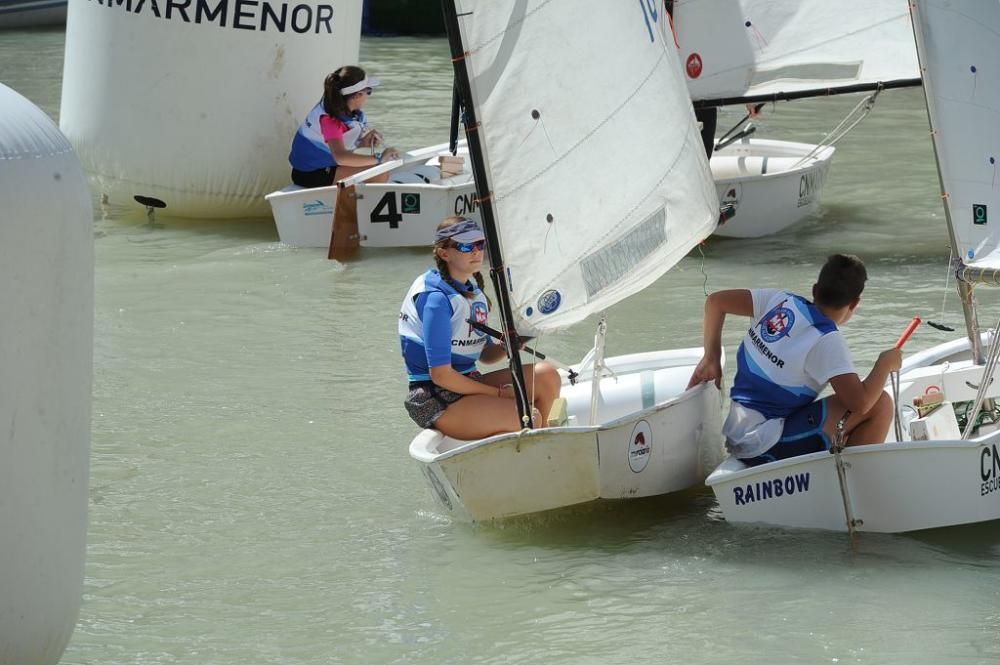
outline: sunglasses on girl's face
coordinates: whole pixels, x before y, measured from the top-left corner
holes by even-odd
[[[373,94],[373,88],[369,87],[368,87],[364,90],[367,95],[370,96]]]
[[[453,242],[451,246],[461,253],[470,253],[474,251],[483,251],[485,246],[485,240],[479,240],[469,243],[463,243]]]

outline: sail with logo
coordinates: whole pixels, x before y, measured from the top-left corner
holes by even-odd
[[[445,13],[476,182],[501,321],[507,340],[556,331],[596,314],[653,283],[717,226],[719,206],[674,45],[662,38],[663,13],[653,2],[612,3],[601,0],[503,0],[487,3],[470,0],[444,0]],[[686,382],[703,351],[699,348],[603,358],[605,325],[602,318],[594,348],[574,371],[588,380],[563,383],[567,417],[547,427],[472,441],[457,441],[426,429],[413,440],[409,452],[422,466],[442,505],[458,516],[478,520],[536,512],[603,498],[634,498],[684,489],[701,483],[713,461],[721,457],[719,390],[712,384],[685,391]],[[601,164],[633,165],[628,178],[608,181]],[[587,26],[602,25],[602,49],[593,49]],[[516,351],[510,362],[515,378],[520,374]]]
[[[906,0],[843,0],[687,0],[670,4],[688,88],[700,115],[714,131],[715,107],[769,102],[921,85]],[[750,114],[721,136],[712,153],[711,163],[721,198],[737,206],[735,217],[717,230],[718,235],[753,237],[774,233],[817,211],[820,195],[835,151],[834,144],[866,115],[875,99],[873,95],[863,101],[818,145],[755,137],[753,124],[744,125]]]
[[[726,460],[709,478],[727,520],[850,531],[898,532],[1000,520],[1000,382],[995,381],[1000,349],[1000,322],[985,334],[979,328],[974,286],[1000,284],[1000,225],[989,214],[1000,209],[1000,184],[997,177],[997,160],[1000,156],[1000,72],[995,57],[1000,50],[1000,4],[975,0],[915,0],[910,5],[946,219],[954,253],[954,267],[966,321],[968,337],[932,347],[905,359],[897,384],[886,386],[896,403],[895,426],[888,443],[847,447],[839,456],[821,452],[748,468],[736,459]],[[795,496],[775,494],[777,486],[798,488]]]

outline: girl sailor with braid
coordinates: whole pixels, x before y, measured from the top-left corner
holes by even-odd
[[[471,440],[521,429],[510,370],[504,369],[482,374],[477,369],[477,362],[494,363],[506,359],[505,347],[469,324],[469,320],[486,323],[490,304],[483,292],[482,264],[485,238],[477,222],[459,217],[449,217],[438,226],[433,251],[437,268],[429,270],[414,281],[402,304],[398,326],[403,357],[410,383],[405,405],[410,417],[422,428],[435,428],[454,439]],[[533,407],[534,427],[541,427],[560,391],[561,380],[555,368],[545,363],[523,366],[526,388]]]
[[[389,147],[376,157],[373,150],[381,141],[381,135],[373,129],[369,129],[363,108],[379,81],[368,77],[363,69],[355,66],[345,66],[326,76],[323,97],[310,111],[293,138],[289,160],[292,167],[292,182],[306,188],[328,186],[387,160],[396,159],[400,153],[394,148]],[[367,155],[353,152],[359,147],[371,148],[372,154]],[[385,182],[389,174],[373,177],[371,182]]]

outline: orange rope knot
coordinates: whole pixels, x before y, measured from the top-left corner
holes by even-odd
[[[469,52],[463,52],[461,55],[456,57],[452,58],[451,62],[454,64],[455,63],[461,62],[469,56]]]
[[[478,206],[487,201],[491,200],[493,197],[493,193],[491,192],[484,197],[474,197],[473,202]]]

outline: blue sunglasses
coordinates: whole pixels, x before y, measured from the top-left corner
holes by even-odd
[[[469,243],[463,243],[453,242],[451,246],[461,253],[470,253],[474,251],[483,251],[485,246],[485,240],[480,240]]]

